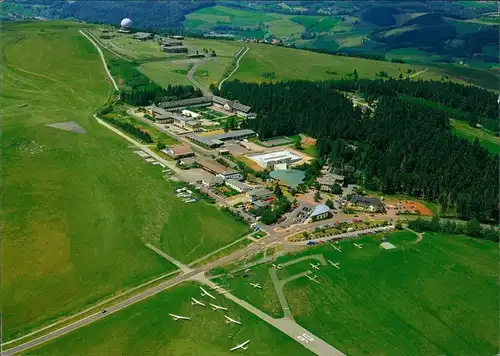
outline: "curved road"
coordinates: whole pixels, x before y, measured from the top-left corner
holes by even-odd
[[[187,78],[193,85],[201,90],[204,96],[210,96],[213,94],[195,79],[194,78],[194,74],[200,65],[212,59],[213,58],[204,58],[203,60],[197,61],[189,71],[187,74]]]
[[[119,89],[116,83],[109,70],[102,51],[99,45],[85,32],[81,30],[78,31],[87,38],[94,46],[97,50],[100,56],[105,70],[113,85],[115,90],[119,92]]]
[[[236,66],[234,70],[225,78],[219,83],[218,89],[220,90],[222,86],[222,84],[232,76],[239,68],[240,61],[243,57],[249,50],[251,48],[247,47],[246,47],[243,53],[241,53],[241,54],[237,60]]]

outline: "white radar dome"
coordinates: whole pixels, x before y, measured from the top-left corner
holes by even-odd
[[[132,20],[128,18],[124,18],[121,22],[121,26],[122,28],[126,28],[128,29],[132,27]]]

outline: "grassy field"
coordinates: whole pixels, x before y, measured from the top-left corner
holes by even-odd
[[[192,85],[186,77],[188,71],[192,67],[193,63],[184,60],[182,61],[155,61],[144,63],[139,67],[140,71],[158,84],[164,87],[171,85]]]
[[[300,17],[274,13],[268,13],[256,11],[241,10],[218,5],[213,7],[201,9],[187,15],[183,26],[195,30],[207,30],[219,25],[227,25],[244,28],[250,30],[263,30],[264,34],[269,33],[278,37],[285,36],[289,36],[302,33],[305,29],[303,25],[298,21],[292,19]]]
[[[303,277],[287,284],[285,292],[295,319],[306,328],[349,355],[381,354],[388,355],[419,355],[423,354],[472,355],[486,355],[495,353],[499,346],[498,337],[499,329],[497,317],[499,311],[498,298],[498,248],[496,244],[466,237],[426,233],[420,243],[414,244],[417,236],[407,231],[390,234],[385,237],[398,248],[391,251],[383,251],[378,245],[378,237],[364,237],[356,242],[364,244],[362,249],[354,248],[352,241],[340,241],[341,254],[328,245],[322,245],[295,256],[283,256],[276,261],[282,263],[307,254],[323,254],[326,259],[340,263],[340,271],[329,265],[314,271],[320,284],[313,283]],[[248,287],[248,278],[237,277],[224,280],[234,289],[234,293],[260,308],[270,311],[272,296],[253,295]],[[271,287],[269,283],[268,265],[252,268],[251,280],[263,284],[262,293]],[[278,276],[282,278],[310,269],[309,261],[304,261],[279,271]]]
[[[144,246],[145,241],[154,243],[183,261],[192,260],[233,241],[244,233],[248,228],[206,203],[182,204],[174,195],[174,184],[164,179],[159,167],[148,164],[133,152],[128,143],[95,121],[91,114],[106,101],[112,90],[96,50],[78,31],[79,24],[64,22],[5,24],[1,41],[3,49],[1,162],[3,167],[2,174],[1,222],[2,226],[2,305],[3,339],[7,340],[57,318],[82,309],[87,305],[175,268]],[[74,121],[88,132],[81,134],[50,128],[43,125],[62,121]]]
[[[369,60],[365,59],[335,56],[288,48],[257,44],[249,44],[250,50],[240,61],[240,69],[234,74],[234,79],[253,82],[263,82],[267,80],[262,74],[266,72],[274,72],[273,81],[301,79],[318,80],[325,80],[345,77],[356,69],[360,77],[369,78],[376,78],[376,74],[382,70],[394,77],[398,77],[400,73],[404,75],[409,68],[419,71],[426,68],[412,65]],[[419,78],[425,79],[441,79],[439,74],[429,70]],[[328,75],[327,71],[337,73]]]
[[[233,59],[231,58],[218,57],[205,62],[200,65],[195,72],[194,77],[200,84],[207,88],[212,84],[217,84],[222,78],[227,69],[230,68]]]
[[[330,17],[323,19],[317,23],[312,27],[310,28],[311,32],[327,32],[331,31],[334,26],[340,21],[338,18]]]
[[[452,120],[451,123],[452,128],[452,132],[457,136],[472,141],[477,138],[480,144],[489,151],[496,154],[500,154],[500,138],[490,133],[485,130],[480,128],[476,128],[472,127],[466,122],[458,120]]]
[[[228,315],[242,322],[243,326],[232,324],[226,324],[222,312],[215,312],[211,309],[191,305],[190,298],[194,297],[207,303],[211,301],[199,297],[199,289],[196,285],[186,283],[159,294],[99,321],[74,332],[32,351],[27,354],[46,355],[140,355],[230,355],[229,349],[242,342],[251,339],[247,353],[254,355],[275,355],[277,350],[294,355],[310,355],[311,353],[295,341],[222,296],[218,296],[215,303],[229,308]],[[168,313],[192,317],[191,321],[173,321]]]
[[[146,60],[166,58],[172,58],[183,57],[183,55],[175,54],[168,54],[160,50],[159,44],[151,40],[145,41],[141,41],[134,39],[132,34],[123,34],[115,32],[102,34],[98,29],[93,29],[88,31],[95,36],[105,48],[108,48],[113,51],[130,59],[141,61]],[[100,37],[104,35],[111,35],[114,37],[109,39]]]

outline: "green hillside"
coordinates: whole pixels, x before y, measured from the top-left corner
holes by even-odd
[[[175,184],[166,180],[158,167],[147,163],[135,153],[130,144],[96,122],[91,114],[105,103],[112,91],[97,51],[78,30],[81,24],[64,22],[5,23],[1,40],[3,49],[2,88],[2,135],[1,139],[2,187],[1,209],[2,239],[2,322],[3,339],[7,340],[61,317],[78,311],[93,303],[175,269],[173,265],[149,250],[144,244],[149,241],[185,262],[194,260],[241,237],[248,227],[207,203],[183,204],[174,195]],[[86,133],[77,133],[44,125],[70,121]]]

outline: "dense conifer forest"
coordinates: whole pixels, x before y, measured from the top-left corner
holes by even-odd
[[[431,83],[403,81],[359,81],[319,82],[304,81],[256,84],[233,81],[225,84],[216,94],[251,105],[258,115],[257,119],[246,121],[244,125],[257,131],[261,139],[279,135],[292,135],[302,132],[318,138],[318,148],[321,159],[329,158],[339,166],[349,165],[357,169],[361,182],[366,188],[379,190],[384,193],[403,193],[438,202],[446,209],[455,209],[460,217],[484,221],[497,220],[499,196],[497,186],[499,165],[497,156],[489,153],[476,142],[471,143],[452,135],[449,124],[448,114],[439,109],[401,99],[397,94],[404,93],[469,110],[479,115],[492,116],[497,97],[484,90],[447,83]],[[348,90],[348,85],[353,89],[369,92],[372,98],[377,100],[375,112],[369,110],[364,113],[353,105],[338,89]]]

